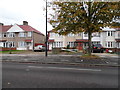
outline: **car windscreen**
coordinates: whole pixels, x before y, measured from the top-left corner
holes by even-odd
[[[98,44],[94,45],[94,47],[102,47],[102,45],[101,44]]]

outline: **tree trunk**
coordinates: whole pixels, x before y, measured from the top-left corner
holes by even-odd
[[[91,37],[91,30],[89,28],[88,33],[88,55],[91,56],[91,44],[92,46]]]
[[[88,23],[89,21],[88,26],[88,55],[91,56],[91,0],[89,0],[88,9],[88,15],[89,13],[88,19]]]

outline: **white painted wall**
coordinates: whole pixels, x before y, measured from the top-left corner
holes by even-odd
[[[13,25],[7,32],[24,32],[24,30],[20,28],[17,24]]]
[[[3,42],[0,42],[0,47],[3,47]]]
[[[27,48],[23,47],[19,47],[15,49],[19,50],[27,50]]]

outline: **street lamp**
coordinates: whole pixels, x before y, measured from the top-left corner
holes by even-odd
[[[46,1],[46,40],[45,44],[46,44],[45,56],[47,57],[47,45],[48,41],[47,28],[47,0]]]

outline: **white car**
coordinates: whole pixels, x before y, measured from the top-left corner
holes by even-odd
[[[34,47],[34,51],[45,51],[45,46],[41,45],[37,45],[39,46]]]

